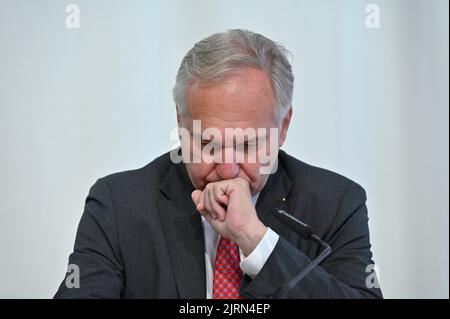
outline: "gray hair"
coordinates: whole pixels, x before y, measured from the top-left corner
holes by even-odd
[[[255,67],[265,71],[269,77],[274,92],[277,122],[283,118],[291,106],[292,101],[294,77],[287,56],[289,52],[281,45],[259,34],[239,29],[235,29],[212,35],[195,44],[193,48],[189,50],[183,59],[177,73],[175,86],[173,90],[173,97],[180,113],[184,114],[187,110],[186,101],[186,93],[190,86],[197,83],[213,83],[222,81],[227,77],[237,72],[243,67]]]

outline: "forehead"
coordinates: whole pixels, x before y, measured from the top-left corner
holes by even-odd
[[[188,89],[186,99],[189,117],[193,119],[197,119],[202,121],[202,128],[211,127],[224,128],[229,127],[234,128],[239,127],[243,128],[252,127],[267,127],[271,125],[275,118],[275,99],[270,81],[266,73],[261,70],[249,68],[245,68],[220,82],[209,85],[201,84],[194,84]]]

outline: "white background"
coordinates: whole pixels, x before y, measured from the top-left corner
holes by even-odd
[[[391,0],[387,1],[330,0],[224,1],[201,0],[193,1],[72,1],[80,6],[81,29],[65,28],[65,7],[70,1],[0,1],[0,298],[52,298],[64,274],[87,192],[96,179],[114,172],[141,167],[174,145],[168,135],[177,123],[171,93],[177,68],[183,55],[197,41],[213,33],[232,28],[244,28],[261,33],[285,45],[294,55],[293,67],[296,76],[293,119],[284,149],[301,160],[336,171],[360,183],[367,190],[372,243],[375,260],[379,267],[382,288],[386,298],[449,298],[449,274],[448,87],[448,1]],[[367,29],[365,6],[370,3],[376,3],[380,9],[381,29]]]

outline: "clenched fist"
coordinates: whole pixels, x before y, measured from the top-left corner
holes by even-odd
[[[197,210],[201,213],[214,229],[218,233],[222,236],[228,238],[237,244],[242,250],[245,256],[248,256],[256,247],[268,229],[259,219],[252,202],[252,198],[249,185],[247,181],[241,178],[225,180],[217,182],[210,183],[205,187],[203,191],[197,190],[193,191],[191,195]]]

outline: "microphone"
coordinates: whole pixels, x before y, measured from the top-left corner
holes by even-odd
[[[280,221],[293,230],[302,238],[308,240],[312,240],[314,241],[324,248],[321,254],[317,257],[300,272],[283,285],[273,294],[272,298],[279,299],[285,299],[290,291],[315,267],[324,259],[330,254],[332,250],[331,247],[318,236],[316,235],[310,226],[304,223],[293,216],[289,214],[283,210],[279,209],[273,209],[272,211],[274,214]]]

